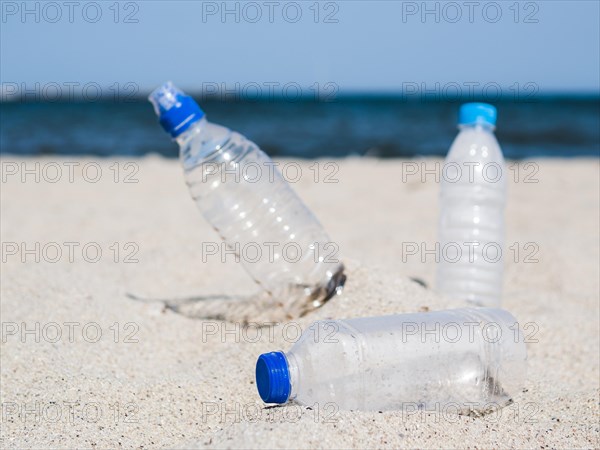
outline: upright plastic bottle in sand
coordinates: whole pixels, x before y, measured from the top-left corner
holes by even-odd
[[[340,290],[345,278],[342,265],[337,259],[337,250],[317,220],[283,178],[269,157],[245,137],[224,127],[208,122],[204,113],[192,98],[168,82],[151,93],[149,97],[162,126],[178,143],[186,181],[192,196],[204,217],[220,235],[230,251],[236,252],[240,261],[250,275],[267,293],[267,306],[273,306],[284,312],[284,318],[298,317],[320,306]]]
[[[526,375],[526,348],[522,334],[514,317],[504,310],[487,308],[468,308],[452,310],[357,319],[316,322],[305,331],[289,352],[273,352],[260,355],[256,367],[257,388],[264,402],[282,404],[292,400],[305,405],[333,403],[341,410],[436,410],[452,405],[453,410],[462,413],[481,413],[505,406],[521,389]]]
[[[444,295],[480,306],[500,306],[503,278],[504,226],[504,211],[506,199],[506,170],[502,152],[494,133],[496,118],[496,108],[491,105],[480,103],[470,103],[462,106],[459,115],[459,133],[452,145],[444,163],[441,180],[439,231],[439,258],[437,270],[437,291]]]

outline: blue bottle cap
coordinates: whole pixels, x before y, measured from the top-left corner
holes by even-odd
[[[287,402],[291,391],[290,375],[287,361],[284,352],[271,352],[260,355],[257,361],[256,368],[256,380],[257,386],[260,396],[265,403],[275,403],[282,404]]]
[[[148,98],[153,105],[156,113],[159,118],[159,122],[165,130],[174,138],[178,136],[188,129],[191,125],[204,117],[204,113],[195,101],[176,87],[169,81],[153,91]]]
[[[483,123],[495,126],[497,115],[497,109],[492,105],[484,103],[468,103],[460,106],[459,117],[459,125],[465,125]]]

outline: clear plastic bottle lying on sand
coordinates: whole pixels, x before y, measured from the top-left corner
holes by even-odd
[[[314,215],[310,212],[284,179],[271,159],[253,143],[238,133],[207,121],[204,113],[192,98],[168,82],[153,92],[149,97],[162,126],[178,143],[186,181],[192,196],[203,215],[227,245],[227,251],[235,252],[247,272],[267,293],[265,307],[275,307],[284,313],[283,318],[299,317],[324,303],[340,290],[345,278],[342,265],[337,259],[336,248]],[[223,252],[222,248],[214,246],[209,250]]]
[[[256,367],[256,377],[259,394],[266,403],[284,403],[293,400],[305,405],[333,403],[343,410],[435,410],[452,403],[460,413],[482,413],[492,409],[505,406],[520,389],[524,381],[526,368],[526,348],[520,328],[512,314],[500,309],[468,308],[443,311],[356,319],[316,322],[305,331],[289,352],[273,352],[260,355]]]
[[[465,300],[476,305],[491,307],[500,306],[503,278],[504,212],[506,200],[506,170],[502,152],[494,133],[496,118],[496,108],[491,105],[480,103],[470,103],[462,106],[459,115],[459,133],[454,141],[446,158],[441,183],[439,230],[440,257],[437,269],[437,291],[451,298]]]

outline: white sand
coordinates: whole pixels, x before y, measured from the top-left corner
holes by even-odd
[[[102,178],[97,184],[85,181],[78,169],[74,183],[69,183],[66,165],[59,183],[34,182],[31,174],[24,184],[16,174],[1,184],[1,237],[4,247],[1,280],[3,339],[1,346],[2,448],[210,447],[279,448],[520,447],[599,448],[599,437],[599,168],[597,160],[539,160],[538,183],[511,183],[509,192],[507,242],[521,244],[521,263],[507,257],[504,304],[522,323],[536,322],[538,343],[529,344],[529,376],[526,388],[500,416],[476,418],[444,414],[408,415],[400,412],[362,413],[319,411],[290,406],[265,410],[254,385],[255,359],[263,351],[289,349],[295,328],[276,327],[272,337],[265,331],[257,343],[230,324],[226,336],[208,334],[207,330],[225,330],[224,323],[194,319],[195,304],[182,305],[178,313],[158,302],[139,302],[127,297],[128,293],[151,299],[175,299],[214,294],[243,295],[255,288],[241,267],[212,260],[203,265],[199,249],[202,242],[219,240],[191,202],[177,162],[151,157],[135,161],[139,183],[114,183],[113,161],[102,161]],[[302,164],[305,177],[294,186],[338,244],[349,274],[344,294],[297,323],[304,328],[317,318],[340,318],[460,307],[409,280],[416,275],[432,286],[435,268],[432,256],[423,264],[417,256],[402,262],[402,242],[427,242],[430,249],[435,239],[438,185],[431,178],[422,184],[416,175],[403,182],[401,161],[339,160],[338,183],[313,183],[310,162]],[[34,255],[12,255],[12,242],[32,248],[56,241],[64,250],[60,261],[51,263],[55,250],[47,245],[45,259],[36,264]],[[52,178],[50,162],[76,161],[80,169],[87,159],[22,160],[3,157],[3,175],[10,169],[6,162],[16,161],[30,168],[38,161]],[[85,261],[80,248],[93,241],[104,251],[99,263]],[[533,242],[539,246],[538,263],[524,263],[524,243]],[[124,263],[127,242],[138,244],[137,263]],[[72,263],[63,242],[77,242]],[[116,264],[110,246],[117,241],[121,250]],[[103,332],[99,342],[87,342],[81,329],[92,341],[98,328]],[[79,323],[70,338],[68,321]],[[130,172],[122,159],[120,178]],[[136,342],[126,342],[133,331]],[[20,335],[25,327],[33,333]]]

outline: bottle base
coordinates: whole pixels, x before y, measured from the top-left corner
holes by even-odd
[[[328,276],[327,279],[316,285],[300,284],[289,284],[276,291],[269,291],[258,294],[255,298],[260,310],[258,316],[263,320],[272,322],[281,321],[292,320],[303,317],[315,310],[321,307],[335,296],[341,294],[346,280],[346,276],[344,272],[344,266],[340,263],[335,269],[332,275]]]
[[[312,311],[321,307],[335,296],[341,294],[347,278],[344,272],[344,268],[343,264],[340,264],[335,272],[327,282],[314,288],[306,300],[306,303],[297,316],[302,317]]]

